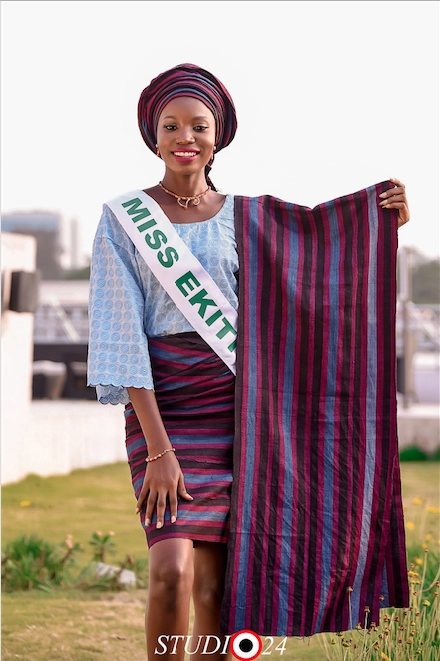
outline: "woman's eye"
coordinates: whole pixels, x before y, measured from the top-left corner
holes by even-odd
[[[167,130],[175,130],[177,126],[168,124],[163,127]]]
[[[208,127],[207,126],[199,125],[197,126],[196,126],[193,128],[197,131],[203,131],[208,129]]]

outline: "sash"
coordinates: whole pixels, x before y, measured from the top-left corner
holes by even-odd
[[[220,290],[217,285],[183,241],[161,208],[154,199],[141,190],[136,190],[119,196],[107,203],[155,276],[192,326],[235,375],[235,366],[237,326],[237,313]]]

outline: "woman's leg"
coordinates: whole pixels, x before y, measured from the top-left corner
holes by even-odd
[[[196,542],[194,550],[194,574],[193,597],[195,616],[193,633],[191,641],[191,650],[188,645],[188,651],[194,652],[197,648],[197,653],[190,655],[194,661],[206,660],[208,658],[212,661],[220,659],[224,660],[226,656],[221,654],[224,647],[224,636],[220,636],[220,622],[221,604],[223,596],[226,565],[226,544],[206,543]],[[208,635],[215,636],[221,639],[221,644],[216,654],[208,654],[217,647],[215,639],[206,639]],[[207,645],[205,654],[202,654],[205,644]],[[229,653],[226,658],[231,658]]]
[[[184,656],[184,646],[188,632],[190,599],[194,576],[193,542],[188,539],[171,538],[157,542],[149,550],[149,581],[148,596],[145,620],[148,658],[151,661],[155,659],[181,661]],[[179,642],[174,638],[170,640],[170,636],[184,636]]]

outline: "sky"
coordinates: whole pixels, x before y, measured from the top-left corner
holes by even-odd
[[[87,263],[103,203],[122,193],[156,184],[163,176],[163,164],[146,148],[137,127],[137,104],[141,92],[157,74],[177,64],[190,61],[211,71],[226,85],[237,107],[238,131],[232,144],[217,155],[211,177],[220,191],[243,195],[269,194],[309,207],[395,176],[406,185],[412,221],[399,230],[399,245],[412,246],[431,259],[439,256],[439,3],[431,1],[209,1],[2,1],[2,212],[42,209],[61,212],[66,243],[69,223],[75,217],[80,225],[80,250],[82,262]]]

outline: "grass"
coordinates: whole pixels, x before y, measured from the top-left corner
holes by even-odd
[[[49,596],[37,591],[4,595],[2,623],[2,661],[21,659],[29,661],[92,661],[105,658],[114,661],[145,661],[143,623],[143,617],[146,592],[140,590],[135,593],[122,593],[96,596],[71,590],[55,592]]]
[[[61,543],[70,533],[74,540],[83,543],[85,551],[83,561],[84,565],[89,559],[93,548],[87,544],[93,532],[99,530],[105,533],[111,531],[115,532],[116,555],[109,557],[106,561],[123,560],[128,553],[139,557],[146,554],[147,548],[144,534],[135,514],[135,500],[131,486],[131,479],[128,467],[125,463],[118,463],[85,470],[77,470],[68,475],[44,478],[32,474],[20,482],[5,486],[2,491],[2,545],[18,535],[36,533],[51,543]],[[81,555],[77,559],[81,564]]]
[[[2,657],[3,661],[19,659],[30,661],[87,661],[110,659],[114,661],[146,661],[143,625],[146,590],[117,593],[88,593],[72,590],[55,590],[48,594],[33,590],[2,595]],[[77,470],[66,476],[43,478],[32,476],[3,488],[3,518],[2,525],[3,545],[19,535],[35,533],[50,542],[59,543],[69,534],[84,545],[85,553],[77,559],[85,564],[90,560],[93,550],[88,541],[95,530],[115,531],[116,555],[106,558],[108,562],[123,560],[128,553],[140,558],[147,553],[144,535],[134,511],[135,505],[128,469],[124,462],[87,470]],[[402,483],[409,546],[419,540],[422,526],[424,535],[430,535],[428,544],[438,544],[438,514],[429,511],[429,507],[439,508],[439,464],[434,462],[406,463],[402,463]],[[289,639],[282,657],[285,661],[323,661],[324,655],[316,636],[308,641]],[[269,657],[281,656],[273,650]]]

